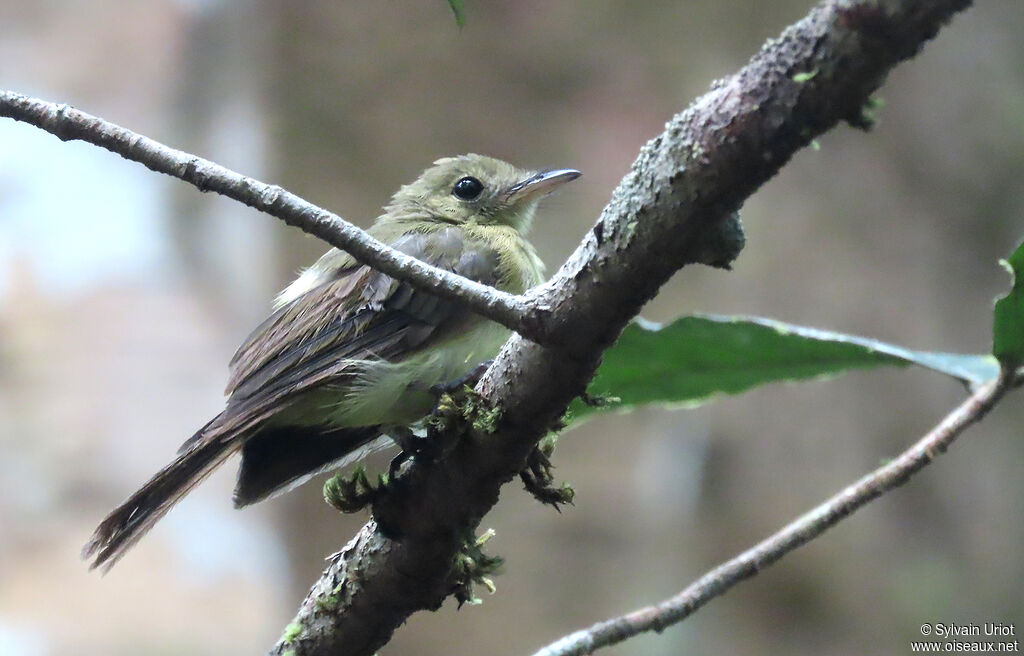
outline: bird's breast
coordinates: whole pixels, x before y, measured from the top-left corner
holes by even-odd
[[[473,322],[472,326],[398,362],[378,361],[364,361],[357,364],[360,371],[355,380],[330,396],[328,392],[323,392],[329,423],[340,426],[359,426],[381,424],[408,425],[414,423],[430,412],[436,402],[435,395],[429,390],[434,386],[455,381],[469,373],[481,363],[494,358],[510,334],[509,330],[495,323],[481,319]]]

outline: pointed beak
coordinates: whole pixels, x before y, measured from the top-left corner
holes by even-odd
[[[506,198],[509,202],[516,203],[529,199],[539,198],[548,194],[564,184],[580,177],[581,172],[574,169],[559,169],[539,172],[513,185],[505,194]]]

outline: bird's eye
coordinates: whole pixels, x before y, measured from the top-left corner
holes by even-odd
[[[469,175],[458,180],[452,188],[452,194],[462,200],[468,201],[477,198],[483,191],[483,184],[477,179]]]

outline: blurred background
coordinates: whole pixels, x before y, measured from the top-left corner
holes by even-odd
[[[105,578],[87,571],[78,552],[99,520],[169,459],[182,441],[220,409],[227,363],[235,347],[268,311],[272,295],[325,246],[264,215],[155,174],[87,144],[62,142],[34,128],[0,120],[0,654],[262,654],[283,630],[329,554],[347,542],[366,516],[340,516],[320,500],[320,483],[239,513],[231,508],[234,466],[227,466],[183,502]],[[458,29],[444,0],[387,2],[179,0],[86,2],[0,0],[0,87],[76,106],[169,144],[287,188],[366,227],[392,192],[440,156],[480,151],[526,166],[578,167],[586,175],[543,206],[533,238],[553,271],[587,231],[642,145],[715,79],[733,73],[770,37],[806,13],[810,1],[564,2],[466,0],[466,27]],[[982,352],[990,348],[991,298],[1007,289],[1008,277],[997,264],[1024,236],[1024,8],[1015,0],[989,0],[965,13],[883,86],[880,124],[870,135],[840,127],[800,154],[743,208],[748,244],[731,273],[692,266],[679,274],[644,312],[655,321],[695,312],[756,314],[874,337],[921,349]],[[575,484],[577,504],[558,515],[512,484],[482,526],[498,531],[488,547],[508,560],[496,593],[479,606],[416,614],[381,654],[526,654],[572,630],[673,594],[712,566],[750,545],[908,445],[964,396],[958,384],[924,371],[864,371],[826,382],[770,386],[694,409],[604,417],[564,436],[556,456],[557,476]],[[1012,397],[921,476],[678,626],[607,650],[608,654],[761,653],[820,654],[906,653],[922,622],[1012,622],[1024,627],[1024,478],[1021,399]]]

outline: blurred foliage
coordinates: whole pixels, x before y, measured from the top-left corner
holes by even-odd
[[[464,3],[460,0],[448,0],[448,3],[454,15],[457,24],[461,29],[465,24]]]
[[[1010,291],[996,302],[994,313],[993,344],[993,353],[1001,361],[1016,366],[1024,362],[1024,242],[1022,242],[1008,259],[1001,262],[1013,277],[1013,285]]]

